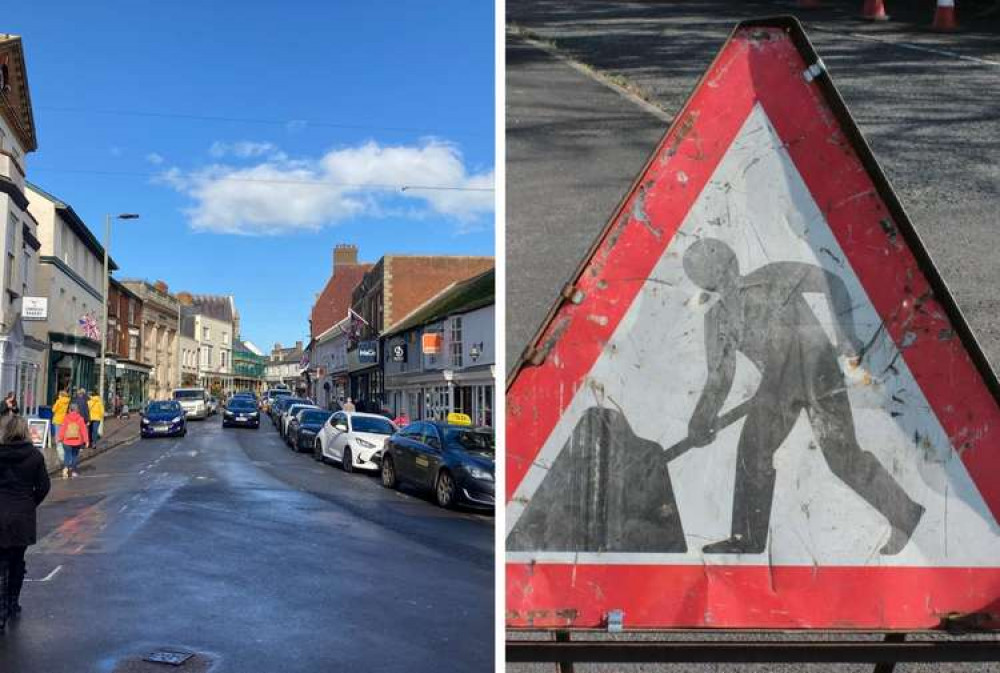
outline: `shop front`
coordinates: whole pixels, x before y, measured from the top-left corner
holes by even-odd
[[[347,358],[350,379],[349,396],[356,403],[367,403],[376,405],[381,409],[384,401],[383,373],[379,362],[377,341],[361,341],[354,350],[349,350]]]
[[[60,333],[49,333],[50,341],[47,372],[46,403],[51,405],[60,390],[75,391],[81,387],[89,391],[97,389],[100,343],[89,338]]]
[[[122,400],[122,404],[127,405],[132,410],[141,409],[148,400],[147,393],[151,367],[130,361],[118,361],[113,369],[115,379],[113,388]]]

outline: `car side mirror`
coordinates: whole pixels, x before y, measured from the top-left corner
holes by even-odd
[[[344,424],[339,423],[335,425],[336,430],[337,429],[346,432],[348,427]]]

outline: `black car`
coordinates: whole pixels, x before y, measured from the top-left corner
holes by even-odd
[[[382,485],[393,489],[402,481],[433,491],[437,504],[443,507],[450,507],[460,502],[476,507],[493,508],[495,503],[495,458],[494,437],[491,429],[449,424],[437,421],[419,421],[409,425],[390,437],[382,456],[381,467]]]
[[[273,402],[270,408],[270,412],[271,420],[277,425],[279,419],[284,410],[293,404],[311,403],[310,401],[304,398],[288,396],[279,398]]]
[[[186,436],[186,423],[185,412],[178,401],[151,401],[141,413],[140,429],[142,439],[156,436]]]
[[[224,428],[230,426],[241,426],[259,428],[260,422],[260,415],[256,404],[253,400],[246,398],[238,397],[230,400],[223,413],[222,424]]]
[[[313,451],[316,436],[334,412],[320,409],[304,409],[295,415],[289,422],[286,434],[286,441],[296,452],[307,451]]]

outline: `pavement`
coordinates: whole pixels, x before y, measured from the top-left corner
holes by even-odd
[[[138,414],[130,414],[129,418],[109,417],[103,421],[103,432],[96,447],[87,448],[82,451],[80,457],[80,463],[82,464],[105,452],[131,443],[139,439],[140,431],[140,418]],[[52,445],[45,451],[46,461],[50,474],[56,474],[60,472],[62,465],[58,458],[56,450]]]
[[[23,615],[0,638],[0,671],[114,673],[160,671],[231,673],[310,672],[324,670],[403,671],[462,671],[491,669],[494,659],[493,517],[475,512],[440,510],[423,493],[386,490],[373,475],[350,474],[288,449],[266,419],[260,429],[222,429],[217,418],[190,424],[186,438],[143,439],[96,456],[82,466],[80,478],[54,481],[52,494],[39,510],[40,542],[29,550]],[[143,656],[160,649],[194,652],[195,656],[180,667],[141,662]]]
[[[996,370],[1000,362],[1000,299],[994,290],[1000,280],[1000,265],[996,261],[997,200],[1000,193],[1000,15],[994,2],[958,1],[961,33],[944,35],[927,31],[934,3],[886,2],[894,21],[872,24],[856,19],[862,3],[827,0],[822,10],[799,11],[793,2],[714,0],[637,1],[507,0],[507,57],[506,352],[509,371],[658,141],[735,24],[741,19],[791,13],[800,18],[935,262]],[[706,665],[578,666],[577,671],[871,671],[871,665]],[[897,671],[995,671],[994,665],[898,665]],[[507,665],[510,672],[555,670],[551,665]]]

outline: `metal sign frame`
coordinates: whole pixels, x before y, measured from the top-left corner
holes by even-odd
[[[508,661],[596,662],[685,661],[827,661],[891,663],[897,661],[982,661],[1000,658],[1000,650],[995,642],[905,642],[905,632],[891,632],[883,643],[834,642],[752,643],[744,641],[727,645],[718,641],[694,643],[676,642],[571,642],[569,632],[590,630],[576,629],[568,619],[563,626],[524,624],[507,627],[511,631],[555,632],[556,641],[508,640],[507,649]],[[815,82],[823,103],[830,109],[846,141],[859,160],[933,294],[994,402],[1000,406],[1000,382],[891,186],[801,26],[793,16],[779,16],[740,22],[692,91],[697,92],[713,72],[730,43],[739,32],[756,28],[780,29],[786,33],[807,67],[804,77]],[[693,92],[660,141],[572,275],[509,375],[506,388],[508,395],[524,370],[542,365],[565,328],[558,323],[559,312],[568,304],[579,304],[582,298],[576,285],[595,257],[617,229],[650,166],[670,140],[687,133],[688,114]],[[943,616],[938,629],[952,628],[956,623],[971,631],[987,630],[980,614]],[[508,398],[508,422],[512,411]]]

